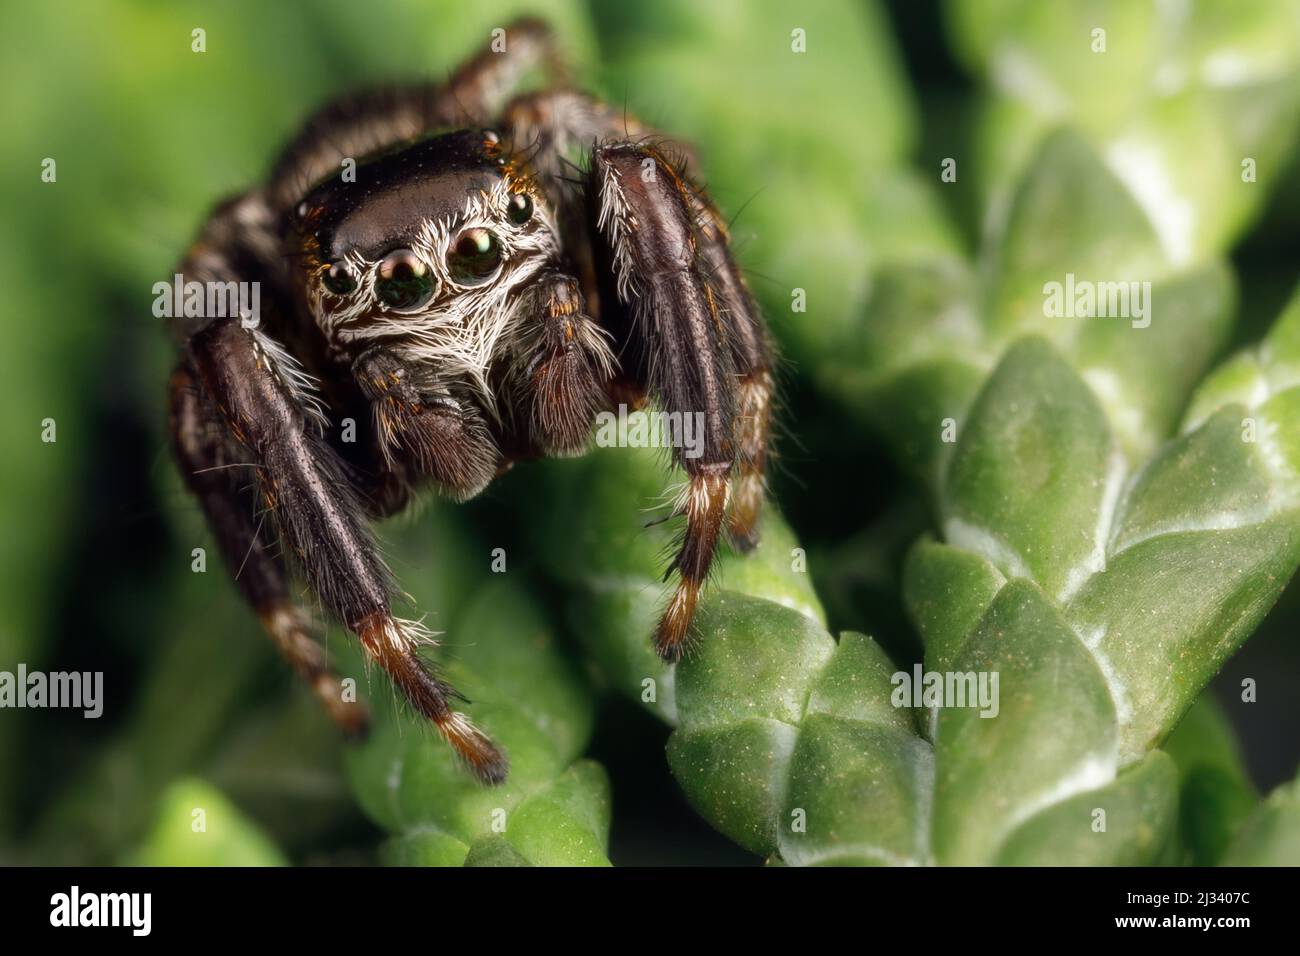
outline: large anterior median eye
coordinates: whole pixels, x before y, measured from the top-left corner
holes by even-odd
[[[426,264],[409,249],[399,249],[390,253],[380,262],[375,287],[378,297],[388,307],[399,310],[407,310],[419,307],[428,301],[434,290],[434,279]]]
[[[481,227],[472,227],[464,230],[454,239],[447,256],[448,267],[453,280],[462,285],[474,285],[483,283],[497,271],[502,259],[502,249],[497,236],[489,230]]]

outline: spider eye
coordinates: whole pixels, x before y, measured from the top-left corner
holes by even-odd
[[[399,249],[390,253],[380,262],[375,287],[378,297],[388,307],[399,310],[413,309],[426,303],[432,295],[434,287],[434,279],[426,264],[409,249]]]
[[[357,285],[356,279],[346,265],[341,262],[336,262],[324,273],[323,283],[330,292],[339,296],[347,295],[356,289]]]
[[[531,219],[533,212],[533,201],[527,193],[517,193],[510,196],[507,209],[507,216],[511,222],[517,225],[522,225]]]
[[[497,271],[502,259],[502,250],[499,240],[492,231],[479,227],[474,227],[465,230],[457,237],[447,256],[448,265],[452,278],[461,285],[477,285],[487,280]]]

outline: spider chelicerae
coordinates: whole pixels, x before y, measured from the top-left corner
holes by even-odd
[[[426,483],[455,500],[470,499],[517,459],[582,454],[597,414],[619,402],[699,417],[703,439],[692,455],[672,452],[686,479],[673,513],[684,518],[682,537],[666,577],[677,577],[653,639],[663,658],[677,661],[685,648],[698,596],[722,536],[742,551],[753,547],[762,499],[772,381],[768,335],[729,249],[726,223],[699,185],[688,153],[667,148],[662,137],[619,110],[567,86],[553,38],[541,22],[520,21],[441,84],[386,88],[338,99],[314,114],[276,163],[268,183],[219,205],[178,268],[186,283],[258,283],[258,316],[187,317],[173,322],[184,346],[169,385],[174,451],[240,589],[273,641],[347,734],[365,733],[366,708],[348,701],[290,588],[288,560],[407,697],[485,782],[505,779],[507,759],[452,703],[459,695],[419,655],[431,634],[391,610],[396,586],[369,533],[367,521],[397,512]],[[540,70],[550,78],[543,90],[520,92],[524,79]]]

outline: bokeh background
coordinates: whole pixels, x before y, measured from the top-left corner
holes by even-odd
[[[698,146],[714,197],[734,220],[739,249],[783,349],[784,430],[774,494],[803,544],[833,627],[869,631],[905,657],[916,643],[897,600],[900,555],[927,523],[924,503],[821,372],[830,333],[853,327],[878,265],[935,245],[973,255],[989,208],[1016,162],[1013,146],[1045,123],[1012,110],[997,92],[1000,30],[1034,31],[1067,6],[1078,22],[1120,22],[1114,88],[1098,91],[1074,120],[1098,138],[1139,79],[1125,69],[1163,39],[1136,3],[1031,4],[1056,11],[1020,17],[1015,3],[819,2],[621,3],[585,0],[469,4],[434,0],[185,3],[77,1],[5,7],[0,24],[3,117],[0,243],[0,666],[105,672],[106,709],[99,721],[56,710],[0,712],[0,861],[25,863],[222,862],[370,863],[382,833],[356,808],[335,734],[277,659],[219,568],[210,538],[171,465],[164,432],[164,386],[174,348],[150,310],[153,282],[165,279],[214,202],[259,180],[311,107],[358,84],[443,75],[519,12],[545,15],[565,42],[579,82]],[[1300,276],[1300,184],[1295,117],[1300,42],[1294,3],[1186,3],[1255,84],[1243,101],[1269,162],[1267,180],[1250,200],[1223,198],[1198,243],[1230,249],[1241,301],[1235,344],[1259,338]],[[435,506],[382,529],[404,584],[436,615],[486,584],[487,561],[466,562],[447,541],[473,541],[521,556],[511,566],[581,672],[583,659],[557,590],[518,524],[534,482],[516,472],[467,507]],[[615,863],[757,863],[706,826],[685,804],[662,759],[667,730],[632,704],[608,695],[600,700],[589,754],[606,767],[613,788],[610,857]],[[1294,775],[1300,751],[1300,600],[1294,586],[1215,683],[1255,786],[1264,792]],[[191,859],[167,842],[168,820],[198,803],[222,808],[235,834],[216,859]],[[1232,150],[1214,127],[1186,128],[1180,168],[1193,183],[1204,157]],[[1233,706],[1242,677],[1270,674],[1269,690],[1253,707]],[[939,188],[940,162],[960,157],[959,182]],[[203,545],[213,559],[207,574],[191,573],[191,549]],[[810,311],[790,313],[792,287],[809,289]],[[792,28],[807,30],[808,54],[790,55]],[[57,183],[40,181],[43,158],[57,160]],[[40,441],[43,419],[57,421],[57,443]],[[206,53],[191,52],[193,28],[206,29]]]

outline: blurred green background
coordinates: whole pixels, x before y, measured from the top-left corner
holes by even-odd
[[[868,430],[850,425],[821,367],[836,342],[859,321],[875,268],[927,252],[973,256],[989,210],[1042,124],[990,92],[978,65],[997,45],[1016,4],[821,2],[616,3],[585,0],[469,4],[428,0],[185,3],[88,1],[5,7],[0,38],[4,66],[0,257],[3,468],[0,475],[0,666],[105,672],[106,713],[94,722],[67,711],[0,711],[0,860],[8,862],[372,862],[381,832],[361,814],[345,781],[341,744],[278,660],[220,570],[211,541],[171,465],[164,432],[164,387],[173,347],[150,310],[153,283],[166,278],[214,202],[257,181],[312,107],[359,84],[443,75],[521,11],[544,15],[563,39],[579,82],[698,147],[713,195],[735,222],[737,246],[782,346],[785,431],[774,494],[804,545],[833,626],[868,630],[906,657],[915,640],[900,610],[896,574],[903,549],[927,523],[923,499],[894,468]],[[401,579],[439,627],[492,585],[487,560],[469,565],[455,556],[499,545],[518,557],[510,572],[585,683],[582,654],[517,517],[533,482],[517,472],[462,509],[439,505],[383,529]],[[616,863],[753,863],[687,809],[662,761],[666,730],[629,703],[602,697],[587,720],[596,734],[588,750],[612,781],[611,859]],[[1242,301],[1235,342],[1251,341],[1272,319],[1300,272],[1300,179],[1294,126],[1265,113],[1270,184],[1255,200],[1213,202],[1192,249],[1231,249]],[[1265,791],[1294,775],[1300,737],[1300,602],[1293,588],[1216,684],[1228,702],[1243,676],[1271,674],[1270,691],[1253,707],[1229,706],[1255,786]],[[1210,34],[1236,24],[1238,53],[1268,76],[1249,102],[1295,88],[1295,48],[1239,11],[1252,4],[1196,4]],[[1102,139],[1127,91],[1151,78],[1122,70],[1074,121]],[[207,855],[172,843],[169,821],[201,802],[212,815]],[[1140,18],[1141,4],[1082,3],[1080,18]],[[1206,153],[1229,148],[1185,117],[1187,142]],[[939,189],[940,161],[952,155],[973,172]],[[204,546],[212,560],[207,574],[191,573],[191,548]],[[791,56],[791,29],[807,30],[808,53]],[[790,289],[807,289],[809,312],[791,313]],[[1136,22],[1113,36],[1159,38]],[[57,161],[57,182],[41,182],[41,161]],[[191,52],[193,28],[206,30],[206,53]],[[40,441],[45,418],[57,422],[57,443]],[[1259,19],[1290,11],[1288,4],[1262,4]],[[1181,156],[1194,185],[1197,155]]]

